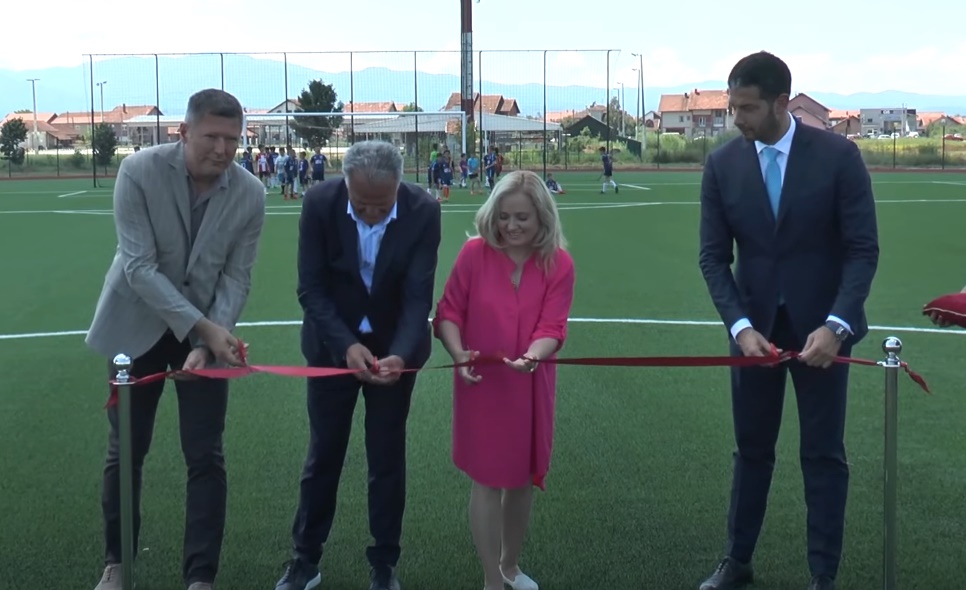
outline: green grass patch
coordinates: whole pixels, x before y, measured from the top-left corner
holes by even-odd
[[[538,495],[523,567],[546,588],[692,588],[710,571],[723,549],[733,442],[727,372],[722,369],[560,368],[556,447],[547,492]],[[106,440],[104,361],[85,349],[80,334],[0,340],[4,371],[0,395],[0,504],[3,508],[0,588],[87,588],[95,585],[101,569],[100,479]],[[699,173],[618,173],[621,193],[601,195],[595,173],[557,174],[568,193],[558,200],[578,271],[573,318],[610,319],[607,323],[573,322],[565,356],[726,354],[726,334],[723,325],[639,324],[626,319],[717,321],[697,265]],[[110,187],[96,189],[89,180],[0,182],[0,306],[0,335],[86,330],[115,244]],[[960,399],[965,341],[962,335],[874,330],[854,354],[879,359],[882,339],[894,333],[903,339],[906,359],[928,379],[936,395],[926,397],[904,376],[900,382],[900,570],[904,588],[951,589],[966,529],[961,510],[966,472],[962,430],[966,408]],[[272,588],[290,549],[289,534],[307,438],[303,380],[256,375],[233,383],[226,438],[230,494],[220,588]],[[871,323],[881,326],[929,328],[919,310],[931,297],[961,288],[966,176],[916,174],[875,175],[882,253],[880,268],[868,306]],[[451,384],[448,371],[429,371],[419,378],[411,417],[409,499],[400,575],[405,586],[427,590],[480,587],[482,583],[465,516],[469,484],[450,462]],[[840,589],[867,590],[881,585],[883,375],[879,368],[853,369],[847,434],[852,476]],[[179,588],[185,473],[178,443],[175,396],[165,395],[146,468],[138,588],[144,590]],[[770,506],[757,557],[759,588],[798,589],[806,585],[805,520],[794,398],[789,394]],[[295,294],[298,207],[273,194],[245,321],[297,321],[300,311]],[[343,478],[336,523],[324,563],[328,588],[366,587],[366,479],[360,406]],[[481,198],[457,189],[446,211],[436,292],[440,291]],[[296,326],[240,328],[240,337],[252,343],[255,363],[301,364]],[[431,364],[446,360],[438,345]]]

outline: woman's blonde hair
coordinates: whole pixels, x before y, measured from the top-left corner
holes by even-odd
[[[531,200],[537,213],[539,227],[532,246],[539,256],[539,264],[546,272],[551,269],[558,249],[567,248],[555,199],[545,184],[536,173],[524,170],[517,170],[509,173],[496,183],[487,199],[475,215],[476,233],[494,248],[503,248],[499,234],[498,225],[501,201],[511,194],[523,194]]]

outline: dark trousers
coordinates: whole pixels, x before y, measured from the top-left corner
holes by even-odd
[[[188,381],[175,381],[178,401],[181,445],[187,468],[186,513],[184,537],[183,574],[186,583],[201,582],[213,583],[217,573],[225,523],[227,484],[222,442],[227,407],[228,389],[227,380],[197,379]],[[165,381],[131,387],[131,414],[134,504],[134,544],[136,549],[140,525],[140,498],[143,464],[151,444],[156,413]],[[105,530],[106,564],[118,564],[121,559],[118,413],[116,405],[108,410],[110,428],[107,458],[103,476],[102,506]],[[173,369],[181,369],[191,348],[188,342],[179,342],[169,332],[157,342],[152,349],[134,361],[131,373],[136,377]]]
[[[368,512],[370,533],[374,541],[366,550],[367,558],[372,566],[395,566],[400,556],[400,543],[406,496],[406,444],[407,422],[415,379],[415,373],[404,373],[395,384],[388,386],[364,384],[352,376],[312,379],[307,380],[307,403],[310,428],[310,442],[300,484],[300,501],[293,525],[293,547],[296,558],[318,565],[334,520],[338,488],[349,440],[354,411],[361,385],[365,404],[365,444],[368,469]]]
[[[732,406],[737,449],[734,455],[733,481],[728,519],[729,555],[742,562],[751,561],[763,522],[775,461],[775,451],[783,410],[786,375],[790,372],[795,390],[800,426],[800,457],[807,511],[807,542],[808,564],[813,575],[836,576],[841,557],[849,473],[844,442],[848,373],[848,365],[834,364],[828,369],[812,368],[794,359],[775,368],[756,367],[732,369]],[[783,306],[777,316],[771,340],[778,348],[801,351],[804,344],[794,334]],[[839,354],[846,357],[850,354],[850,346],[843,344]]]

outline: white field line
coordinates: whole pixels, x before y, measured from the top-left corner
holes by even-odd
[[[33,195],[62,195],[62,190],[35,190],[23,191],[17,190],[4,194],[0,194],[0,196],[10,196]],[[91,193],[101,193],[112,194],[112,190],[103,188],[92,188],[80,192]],[[96,196],[92,194],[91,196]]]
[[[966,181],[946,181],[924,180],[877,180],[873,179],[872,183],[876,185],[913,185],[942,184],[958,186],[966,186]],[[701,186],[701,181],[673,182],[653,182],[647,181],[642,183],[649,187],[672,186]],[[602,183],[576,183],[562,182],[565,188],[570,187],[580,187],[589,188],[600,187]],[[633,173],[647,175],[647,172]],[[961,175],[966,177],[966,171]],[[615,174],[615,181],[616,181],[618,174]],[[621,187],[625,185],[618,182]],[[665,174],[663,172],[654,174]]]
[[[641,318],[569,318],[568,323],[643,325],[657,325],[699,327],[716,327],[724,331],[724,325],[718,321],[682,320],[668,320]],[[966,330],[901,326],[869,326],[870,331],[893,333],[928,333],[954,335],[966,335]],[[68,331],[43,332],[10,334],[0,334],[0,341],[7,340],[17,340],[79,336],[86,336],[87,330],[72,330]],[[301,326],[302,320],[289,320],[287,321],[270,321],[238,322],[237,327],[268,327]]]
[[[618,186],[633,188],[635,189],[648,191],[652,190],[651,188],[644,186],[637,185],[633,184],[628,184],[618,183]]]
[[[958,186],[966,186],[966,180],[960,181],[914,180],[872,180],[873,184],[881,184],[885,185],[892,184],[911,185],[934,184]],[[61,190],[18,190],[10,192],[9,196],[32,195],[53,195],[58,196],[62,195]],[[106,188],[93,188],[78,192],[86,193],[85,197],[104,197],[113,195],[112,189]],[[664,186],[700,186],[700,181],[693,181],[689,182],[646,182],[647,187]],[[575,187],[594,188],[602,185],[598,183],[585,183],[575,182],[566,184],[566,186]],[[649,174],[646,172],[636,172],[633,174]],[[665,174],[663,171],[655,174]],[[966,170],[962,176],[966,177]],[[2,197],[8,195],[0,195]]]
[[[589,210],[639,207],[673,203],[636,202],[631,201],[618,203],[563,203],[558,206],[558,210],[564,211],[571,210]],[[109,209],[80,209],[78,210],[26,210],[0,211],[0,215],[59,214],[98,215],[112,215],[113,211]],[[266,206],[267,215],[300,215],[301,205],[282,205],[274,206]],[[454,206],[443,206],[442,214],[458,213],[475,213],[481,205],[475,204],[467,204]],[[697,204],[695,203],[680,203],[684,204]]]
[[[96,215],[112,215],[114,210],[102,209],[97,209],[85,210],[20,210],[4,211],[0,210],[0,215],[20,215],[45,214]]]
[[[562,203],[558,206],[558,210],[588,210],[653,206],[696,206],[700,204],[696,201],[628,201],[619,203],[610,202],[606,203]],[[83,209],[81,210],[12,210],[8,211],[0,210],[0,215],[53,214],[112,215],[112,209]],[[876,204],[966,203],[966,198],[960,199],[885,199],[877,200]],[[474,213],[480,205],[474,204],[452,204],[443,207],[443,213]],[[286,209],[301,209],[300,205],[270,205],[266,207],[269,215],[298,215],[300,211],[278,211]]]
[[[77,191],[58,195],[57,198],[61,198],[74,197],[81,195],[83,195],[89,191],[86,190],[80,190],[82,191]]]

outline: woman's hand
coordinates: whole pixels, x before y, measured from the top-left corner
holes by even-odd
[[[524,355],[514,361],[507,358],[502,359],[508,366],[520,372],[527,373],[531,373],[536,370],[538,362],[536,359],[527,355]]]
[[[478,383],[482,378],[482,376],[475,374],[474,367],[470,366],[462,366],[458,368],[458,373],[465,383],[472,385]],[[476,359],[479,355],[479,351],[468,351],[464,350],[453,360],[458,364],[467,363]]]

